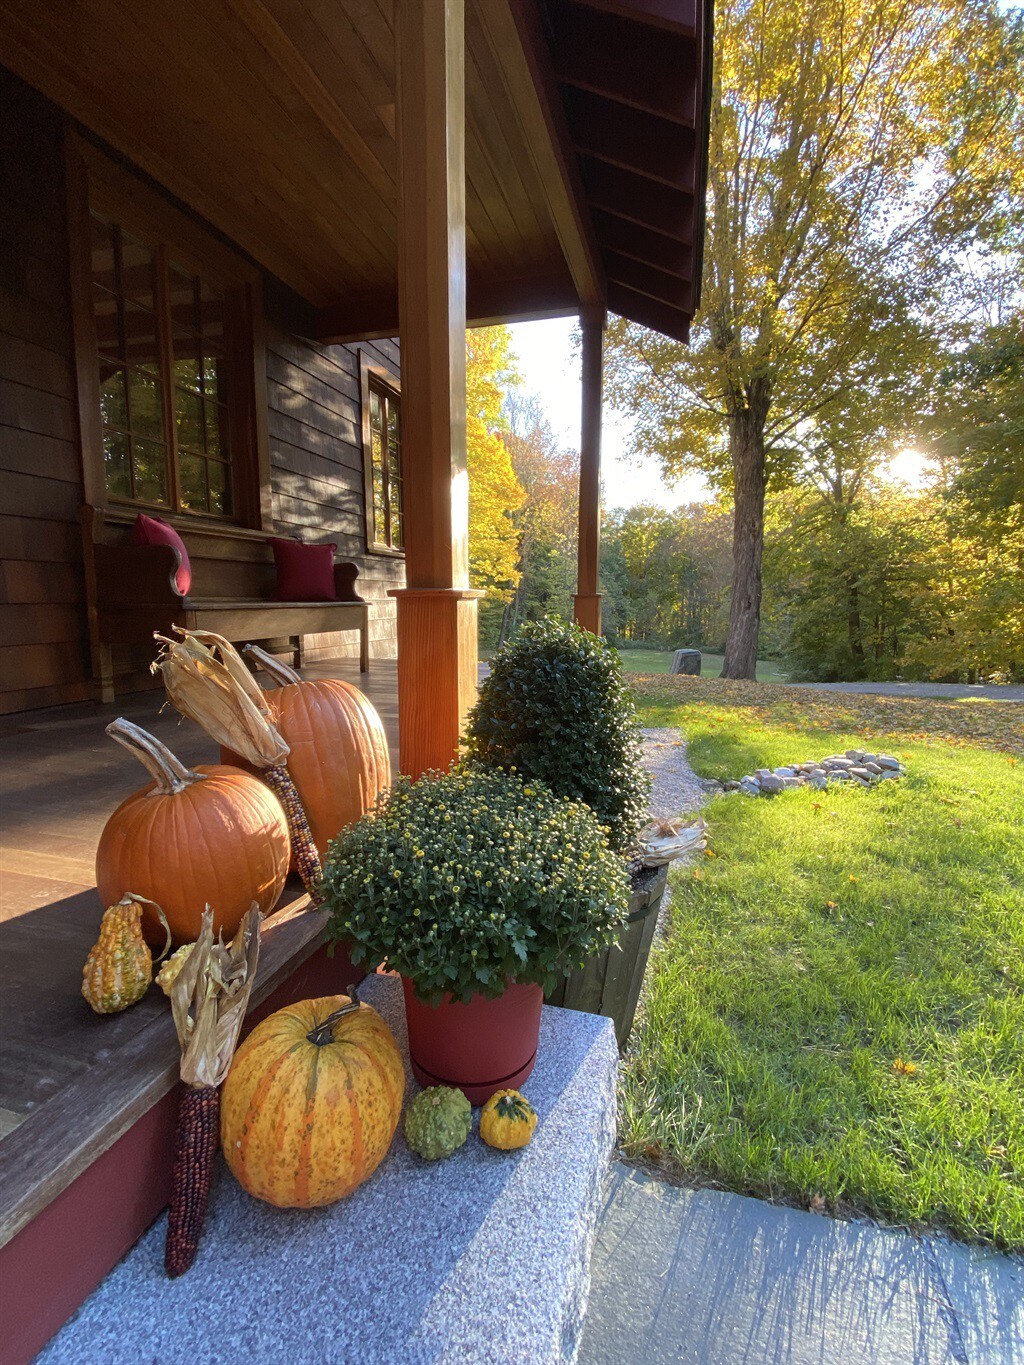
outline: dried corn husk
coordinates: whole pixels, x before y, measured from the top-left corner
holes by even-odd
[[[233,750],[255,767],[268,768],[284,763],[291,751],[270,719],[270,711],[262,692],[241,657],[228,641],[210,632],[191,632],[178,628],[183,639],[175,640],[155,634],[163,647],[150,669],[161,673],[169,699],[181,714],[197,722],[218,743]]]
[[[706,848],[706,824],[702,817],[686,820],[681,817],[670,821],[654,821],[640,830],[640,860],[644,866],[652,867],[661,866],[691,853],[701,851]]]
[[[201,933],[184,960],[169,991],[173,1018],[182,1049],[181,1080],[192,1087],[219,1086],[227,1076],[255,977],[260,945],[260,913],[255,903],[246,914],[233,940],[226,946],[221,935],[213,939],[213,914],[208,906],[203,915]]]

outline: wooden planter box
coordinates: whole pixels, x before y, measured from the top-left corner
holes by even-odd
[[[575,971],[545,999],[548,1004],[603,1015],[613,1020],[620,1050],[624,1048],[632,1027],[667,880],[667,867],[643,870],[632,891],[629,916],[617,944],[590,959],[584,967]]]

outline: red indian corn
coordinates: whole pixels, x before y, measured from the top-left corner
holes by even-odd
[[[296,868],[304,885],[314,904],[319,903],[318,886],[322,876],[322,866],[303,803],[286,764],[282,763],[262,770],[261,776],[278,797],[285,812]]]
[[[196,1255],[209,1197],[218,1138],[220,1101],[219,1088],[211,1086],[195,1087],[184,1085],[178,1111],[172,1174],[172,1187],[165,1257],[165,1269],[169,1277],[174,1278],[189,1270]]]

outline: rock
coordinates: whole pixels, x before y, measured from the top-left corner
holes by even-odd
[[[755,770],[755,774],[756,778],[759,782],[763,782],[767,778],[772,775],[772,771],[765,768]]]
[[[828,776],[823,772],[816,772],[809,775],[809,785],[816,790],[822,790],[828,787]]]
[[[865,757],[865,752],[862,750],[854,749],[850,749],[845,752],[845,757],[850,759],[859,764],[863,762]]]
[[[760,780],[761,790],[768,794],[777,794],[781,792],[785,789],[785,779],[778,777],[774,773],[770,773],[765,777]]]
[[[891,769],[884,769],[880,772],[878,780],[884,780],[888,779],[897,780],[901,777],[901,773]]]
[[[882,754],[877,756],[876,760],[880,767],[884,769],[898,772],[902,771],[902,766],[896,758],[890,755]]]
[[[672,663],[669,670],[671,674],[700,676],[702,665],[702,655],[700,650],[685,648],[674,650]]]
[[[794,775],[794,776],[783,777],[782,780],[786,789],[796,788],[802,785],[800,779]]]
[[[826,760],[826,766],[831,769],[847,771],[852,769],[856,766],[853,760],[847,757],[837,757],[837,758]]]
[[[724,787],[726,791],[735,791],[740,789],[740,781],[729,780],[724,783]]]
[[[780,777],[785,778],[796,777],[796,769],[790,766],[779,767],[774,770],[774,775]]]
[[[853,767],[849,770],[852,776],[855,776],[859,778],[869,778],[869,772],[865,767],[857,765]]]
[[[739,789],[745,794],[756,797],[761,795],[760,785],[756,779],[752,777],[746,776],[739,782]]]
[[[871,759],[866,759],[864,765],[864,766],[869,773],[875,775],[879,775],[883,770],[877,762]]]
[[[877,755],[867,752],[863,754],[862,762],[865,767],[873,763],[877,763]]]
[[[845,769],[832,769],[828,774],[828,780],[833,781],[849,781],[850,775]]]

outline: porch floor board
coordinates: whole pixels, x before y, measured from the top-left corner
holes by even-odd
[[[104,726],[117,714],[133,719],[168,743],[185,763],[218,762],[217,748],[198,727],[161,708],[163,690],[120,697],[112,707],[86,703],[5,717],[0,724],[0,1032],[0,1246],[6,1242],[108,1147],[176,1081],[178,1049],[166,1003],[156,988],[125,1013],[102,1018],[91,1011],[80,994],[82,964],[96,938],[102,910],[95,887],[94,854],[103,825],[120,800],[147,781],[142,767],[104,734]],[[254,1006],[319,945],[323,923],[293,878],[267,925]],[[397,765],[397,674],[395,661],[373,661],[369,675],[360,675],[354,659],[319,662],[303,670],[306,677],[342,677],[359,685],[382,715]]]

